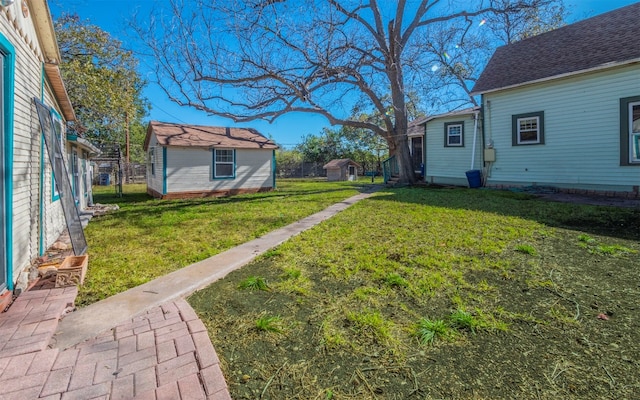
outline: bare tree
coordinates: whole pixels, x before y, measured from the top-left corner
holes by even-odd
[[[563,0],[544,0],[525,8],[515,9],[500,13],[487,15],[472,29],[470,20],[465,26],[454,21],[438,26],[436,32],[421,33],[421,42],[425,53],[431,54],[433,73],[429,82],[425,82],[421,85],[427,91],[434,108],[444,108],[449,110],[470,105],[477,106],[477,99],[470,94],[474,84],[497,46],[505,45],[558,28],[564,24],[567,13]],[[508,7],[510,0],[495,0],[496,4],[503,9]]]
[[[158,82],[173,102],[241,122],[260,119],[271,121],[284,114],[292,112],[321,114],[332,124],[370,130],[386,139],[391,154],[397,155],[401,182],[411,183],[415,180],[406,133],[408,125],[407,98],[421,81],[419,76],[429,72],[420,46],[418,33],[438,32],[434,28],[442,24],[458,22],[464,25],[473,20],[535,6],[543,0],[515,0],[506,2],[493,0],[433,0],[381,2],[377,0],[232,0],[224,1],[196,0],[170,0],[170,13],[163,18],[157,11],[146,25],[138,21],[134,24],[140,37],[145,40],[155,61]],[[375,121],[349,118],[356,104],[360,111],[383,116]]]

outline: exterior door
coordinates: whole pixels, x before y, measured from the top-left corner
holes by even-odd
[[[414,166],[414,170],[416,174],[422,176],[424,172],[422,167],[424,162],[423,155],[423,139],[420,135],[419,137],[411,137],[411,146],[412,162]]]
[[[4,104],[5,98],[4,75],[5,77],[4,70],[5,66],[4,59],[4,55],[0,51],[0,292],[6,288],[6,275],[7,267],[5,250],[6,220],[5,193],[5,180],[11,177],[6,177],[5,166],[4,148],[5,138],[4,125],[5,127]]]

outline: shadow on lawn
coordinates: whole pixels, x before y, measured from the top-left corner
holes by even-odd
[[[409,187],[384,190],[384,195],[371,197],[371,201],[393,201],[438,207],[479,211],[533,220],[549,226],[578,230],[593,234],[615,237],[628,240],[640,240],[640,209],[553,202],[539,198],[535,195],[490,189],[483,190],[460,188],[440,188]]]
[[[94,203],[117,204],[122,208],[118,213],[119,217],[134,218],[143,214],[147,216],[150,211],[157,215],[166,212],[195,211],[202,206],[201,212],[210,212],[210,207],[223,207],[234,204],[263,202],[284,198],[299,197],[301,202],[309,201],[316,202],[316,200],[306,200],[304,196],[312,196],[320,194],[327,194],[355,190],[360,193],[369,192],[380,185],[364,184],[353,184],[355,185],[323,190],[314,189],[306,190],[278,190],[242,195],[232,196],[166,200],[158,200],[143,192],[125,193],[120,198],[113,193],[94,193]]]

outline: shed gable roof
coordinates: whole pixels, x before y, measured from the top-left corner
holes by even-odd
[[[335,159],[330,161],[322,167],[324,168],[322,169],[328,169],[341,168],[348,165],[353,165],[359,168],[360,166],[359,164],[350,159]]]
[[[155,121],[151,121],[148,127],[144,145],[145,150],[148,148],[151,135],[155,135],[160,146],[198,147],[211,148],[218,147],[252,149],[277,149],[278,147],[273,141],[267,138],[254,129],[248,128],[236,128],[179,124]]]
[[[472,95],[515,86],[527,83],[577,73],[583,71],[640,61],[640,46],[638,40],[640,36],[640,2],[621,8],[538,35],[497,49],[474,86]]]

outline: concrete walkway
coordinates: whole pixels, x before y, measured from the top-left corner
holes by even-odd
[[[208,337],[206,329],[184,298],[195,291],[203,288],[250,262],[259,255],[325,220],[378,190],[380,186],[371,186],[369,190],[333,205],[320,212],[227,251],[71,313],[58,320],[68,309],[78,292],[75,288],[29,291],[20,296],[8,312],[0,316],[0,399],[179,399],[230,399],[216,353]]]

